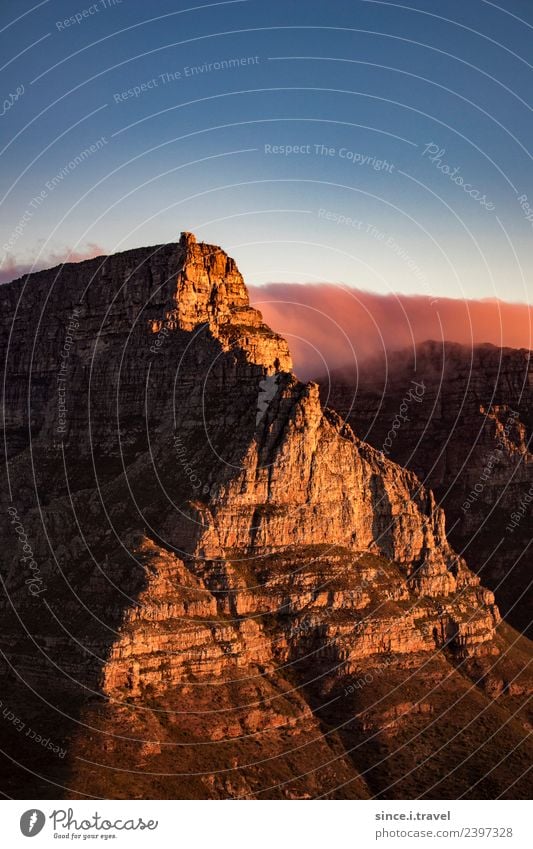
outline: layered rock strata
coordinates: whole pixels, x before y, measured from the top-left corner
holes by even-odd
[[[2,288],[2,347],[6,368],[4,436],[10,458],[3,493],[9,519],[5,538],[2,649],[5,659],[4,677],[15,711],[66,745],[66,759],[45,759],[9,725],[3,726],[7,793],[24,796],[229,797],[283,798],[454,795],[458,781],[467,795],[480,789],[462,763],[463,744],[478,746],[481,767],[488,773],[508,746],[512,764],[482,786],[482,794],[505,793],[528,757],[525,706],[529,685],[524,669],[527,646],[501,624],[494,598],[446,541],[444,513],[418,478],[360,440],[336,413],[321,407],[317,384],[302,384],[291,374],[288,347],[249,305],[246,289],[234,262],[221,251],[184,234],[178,243],[132,251],[40,273]],[[459,699],[460,708],[453,721],[440,723]],[[24,545],[31,547],[31,561],[20,559]],[[467,729],[459,747],[457,722]],[[486,744],[487,726],[499,743]],[[507,734],[499,736],[498,723],[506,721]]]

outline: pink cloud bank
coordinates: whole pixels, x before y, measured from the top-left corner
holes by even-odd
[[[479,300],[435,299],[428,296],[384,295],[327,284],[307,284],[278,283],[249,288],[252,304],[260,309],[268,325],[288,339],[298,377],[307,378],[319,375],[328,369],[342,367],[384,351],[388,353],[417,344],[429,339],[453,341],[469,345],[486,342],[501,346],[533,348],[533,307],[526,304],[510,303],[495,299]]]

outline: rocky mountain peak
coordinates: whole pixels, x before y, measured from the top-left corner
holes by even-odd
[[[300,774],[299,796],[335,789],[340,768],[353,796],[378,795],[389,778],[369,777],[366,760],[350,754],[381,729],[379,762],[396,763],[394,730],[425,739],[407,757],[424,761],[449,743],[430,717],[462,693],[468,701],[465,715],[474,722],[480,704],[490,712],[489,700],[473,683],[515,697],[526,691],[512,671],[491,672],[495,658],[506,658],[506,642],[498,637],[500,618],[494,599],[447,542],[443,512],[418,478],[354,435],[341,416],[322,407],[317,383],[302,384],[292,373],[287,344],[250,305],[244,281],[231,257],[185,232],[177,243],[140,249],[40,273],[1,288],[0,345],[6,364],[5,427],[10,485],[1,491],[12,527],[22,526],[39,570],[28,592],[28,567],[21,562],[19,541],[11,526],[4,539],[4,654],[39,696],[33,709],[28,706],[28,687],[0,679],[17,712],[68,741],[69,787],[106,797],[124,793],[130,775],[145,774],[147,797],[154,793],[153,776],[165,775],[165,794],[189,793],[193,773],[198,796],[258,795],[274,781],[283,789]],[[16,753],[21,738],[3,723],[0,746]],[[55,711],[44,718],[41,695],[74,721],[59,728]],[[519,721],[506,734],[514,752],[524,731]],[[485,724],[468,743],[469,750],[485,741]],[[343,752],[341,767],[329,771],[332,755]],[[263,741],[259,759],[251,735],[258,733]],[[27,773],[41,775],[29,752]],[[308,778],[318,764],[327,768],[320,778]],[[88,766],[96,760],[107,767],[96,775]],[[435,778],[430,767],[425,785],[431,793]],[[278,758],[284,772],[267,765]],[[47,762],[46,777],[58,778]]]
[[[191,330],[199,324],[205,322],[216,327],[232,320],[236,311],[249,309],[248,293],[244,281],[233,260],[220,247],[198,242],[191,232],[182,232],[178,245],[182,252],[181,267],[177,274],[177,283],[175,295],[177,318],[182,329]]]
[[[266,368],[269,374],[293,369],[287,344],[284,339],[271,331],[264,323],[261,313],[250,305],[248,293],[245,283],[233,259],[217,246],[198,242],[193,233],[184,231],[181,235],[178,245],[180,254],[172,305],[163,318],[152,321],[152,331],[156,333],[178,330],[192,331],[200,325],[206,324],[213,335],[227,348],[235,348],[244,352],[248,361]]]

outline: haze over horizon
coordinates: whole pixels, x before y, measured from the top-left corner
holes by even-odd
[[[249,287],[252,304],[260,309],[266,322],[288,340],[296,372],[300,378],[315,378],[330,370],[341,368],[356,368],[364,359],[383,353],[387,355],[429,340],[461,343],[470,347],[484,343],[505,347],[533,349],[533,308],[526,304],[513,304],[498,300],[483,300],[442,298],[434,299],[427,296],[408,296],[395,293],[384,295],[331,284],[288,284],[277,283],[259,287]]]

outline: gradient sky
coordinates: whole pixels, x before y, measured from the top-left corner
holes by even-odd
[[[34,261],[41,266],[69,249],[81,254],[100,248],[107,252],[175,240],[183,229],[193,230],[200,239],[222,245],[235,258],[249,283],[310,281],[335,282],[372,291],[531,302],[533,223],[526,218],[528,202],[533,216],[532,110],[533,14],[532,0],[414,0],[408,5],[370,0],[244,0],[195,6],[190,2],[123,0],[19,2],[3,0],[1,25],[3,108],[1,150],[0,256],[5,271]],[[446,152],[439,159],[485,199],[485,205],[451,180],[424,151],[431,144]],[[249,60],[238,67],[193,74],[185,70],[232,59]],[[301,145],[303,152],[286,155],[265,151],[265,145]],[[72,169],[67,163],[99,139],[101,147]],[[125,91],[145,84],[146,91],[120,99]],[[63,171],[64,177],[51,190],[45,185]]]

